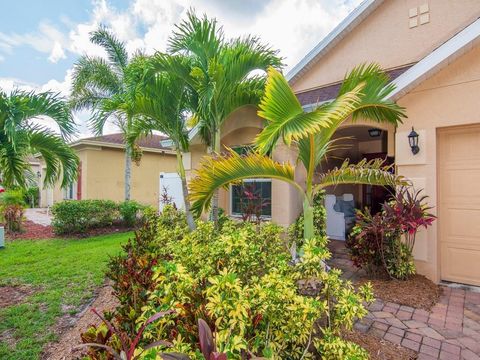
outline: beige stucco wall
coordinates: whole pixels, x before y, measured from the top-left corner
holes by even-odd
[[[116,201],[124,201],[124,179],[125,157],[123,149],[119,149],[97,146],[82,146],[75,149],[80,159],[82,172],[81,176],[82,188],[82,199],[108,199]],[[177,172],[177,161],[175,155],[171,154],[166,154],[144,151],[139,167],[133,161],[132,166],[131,191],[131,199],[146,205],[157,207],[160,193],[159,188],[159,176],[161,172]],[[53,191],[53,201],[57,202],[64,199],[64,192],[58,185],[52,190],[46,190],[42,191],[44,202],[41,204],[46,207],[47,191]]]
[[[480,16],[480,0],[385,0],[382,4],[305,74],[293,84],[295,91],[303,91],[339,81],[343,78],[346,72],[359,64],[366,62],[376,62],[386,69],[394,68],[420,60],[460,30]],[[429,4],[429,23],[409,29],[409,10],[424,4]]]
[[[399,104],[407,108],[408,118],[403,125],[399,126],[396,135],[396,162],[399,173],[411,179],[416,187],[425,189],[425,193],[429,196],[429,204],[435,207],[433,213],[437,214],[437,129],[444,127],[476,123],[480,123],[480,115],[478,108],[480,89],[480,47],[476,47],[458,59],[450,65],[399,100]],[[422,231],[417,240],[415,248],[415,254],[418,270],[435,281],[439,281],[439,249],[437,245],[438,236],[437,231],[437,222],[426,231]],[[411,152],[408,143],[407,136],[413,125],[420,136],[419,139],[420,153],[414,156]],[[479,184],[470,184],[475,187]]]

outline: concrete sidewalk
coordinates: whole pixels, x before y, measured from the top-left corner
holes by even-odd
[[[25,215],[26,219],[38,224],[45,226],[49,226],[51,225],[52,217],[47,208],[27,208],[25,211]]]

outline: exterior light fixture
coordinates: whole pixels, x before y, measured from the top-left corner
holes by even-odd
[[[368,132],[371,138],[372,137],[379,137],[381,134],[381,130],[376,128],[371,128],[373,129],[369,129]]]
[[[413,127],[412,126],[412,130],[408,136],[409,144],[412,152],[415,156],[420,150],[420,147],[419,149],[418,142],[419,134],[415,131]]]
[[[41,172],[39,171],[37,171],[36,175],[38,176],[36,177],[40,179],[41,177]]]

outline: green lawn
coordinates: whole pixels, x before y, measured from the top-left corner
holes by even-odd
[[[88,301],[92,296],[93,290],[104,281],[104,273],[109,256],[121,252],[120,244],[125,242],[132,233],[123,233],[78,240],[74,239],[66,240],[59,239],[28,241],[18,241],[7,244],[6,248],[0,251],[0,285],[13,284],[28,284],[34,286],[38,291],[26,299],[24,303],[0,309],[0,340],[3,333],[8,332],[16,339],[16,346],[12,349],[5,343],[0,341],[0,359],[7,360],[38,359],[44,345],[55,338],[50,329],[62,314],[62,305],[66,305],[70,308],[77,308]]]

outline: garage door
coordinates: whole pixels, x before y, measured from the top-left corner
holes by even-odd
[[[439,202],[439,217],[438,221],[440,245],[441,276],[443,280],[475,285],[480,285],[480,126],[467,126],[459,128],[445,129],[438,132]]]

